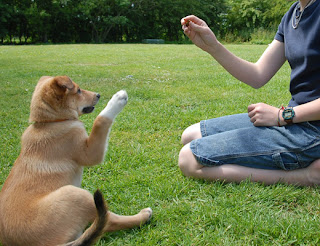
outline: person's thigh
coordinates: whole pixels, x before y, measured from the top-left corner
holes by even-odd
[[[207,120],[204,120],[200,122],[200,130],[203,138],[204,137],[215,134],[219,133],[233,130],[243,128],[253,127],[253,125],[247,113],[242,113],[244,114],[239,114],[224,116]]]
[[[249,117],[245,114],[232,117],[222,117],[222,120],[216,119],[205,121],[201,123],[202,138],[194,140],[190,143],[190,148],[200,164],[207,166],[229,164],[235,164],[250,167],[268,169],[278,169],[291,170],[308,166],[316,159],[320,158],[320,134],[319,129],[310,125],[309,123],[297,124],[285,127],[255,127],[250,121]],[[244,115],[249,118],[246,119]]]
[[[250,119],[247,114],[235,114],[237,115],[224,116],[219,118],[215,118],[207,120],[204,120],[199,123],[194,124],[185,129],[182,135],[181,140],[182,144],[185,145],[195,139],[196,139],[221,132],[241,128],[252,126]]]

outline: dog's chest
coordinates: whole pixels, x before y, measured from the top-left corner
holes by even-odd
[[[79,167],[79,168],[76,172],[74,176],[72,181],[72,185],[73,185],[77,187],[81,187],[82,178],[83,172],[83,167]]]

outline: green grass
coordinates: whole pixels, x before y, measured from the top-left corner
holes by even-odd
[[[288,91],[290,70],[287,63],[265,87],[255,90],[241,83],[228,74],[208,55],[192,45],[86,45],[0,46],[0,138],[0,154],[1,160],[0,189],[20,151],[20,136],[28,125],[29,104],[34,86],[42,75],[67,75],[84,88],[98,92],[103,96],[93,114],[82,116],[89,133],[94,119],[103,108],[114,93],[121,89],[126,89],[129,95],[129,103],[119,115],[112,128],[109,149],[104,163],[98,166],[86,169],[84,174],[83,187],[93,193],[98,187],[103,192],[111,210],[117,213],[127,215],[136,213],[145,207],[152,207],[154,214],[151,222],[141,228],[107,234],[96,245],[319,245],[320,196],[318,188],[304,188],[282,185],[265,186],[248,182],[237,184],[212,183],[185,178],[178,169],[177,163],[180,147],[180,136],[186,127],[203,119],[247,111],[247,106],[252,103],[263,102],[277,106],[287,103],[290,97]],[[229,49],[238,55],[251,61],[256,61],[267,46],[249,45],[226,45]]]

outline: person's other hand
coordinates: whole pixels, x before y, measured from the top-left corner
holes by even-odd
[[[264,103],[258,103],[256,104],[252,104],[248,106],[248,116],[250,117],[251,121],[254,125],[255,126],[277,126],[278,124],[278,117],[279,109],[275,107],[268,105]]]

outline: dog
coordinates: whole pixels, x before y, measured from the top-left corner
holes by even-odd
[[[40,78],[32,96],[29,120],[32,124],[26,129],[21,138],[21,152],[4,184],[0,193],[0,240],[4,246],[17,246],[22,245],[39,246],[63,245],[67,246],[92,245],[106,232],[132,228],[143,224],[150,220],[152,213],[151,208],[145,208],[135,215],[131,216],[121,216],[109,211],[100,191],[96,191],[94,196],[88,191],[80,188],[84,166],[92,166],[103,162],[108,143],[108,136],[114,119],[127,103],[128,97],[126,91],[120,91],[115,94],[95,120],[89,137],[83,124],[78,118],[80,115],[91,113],[100,98],[99,94],[82,89],[67,76],[61,76],[53,77],[45,76]],[[91,222],[91,226],[86,228]]]

